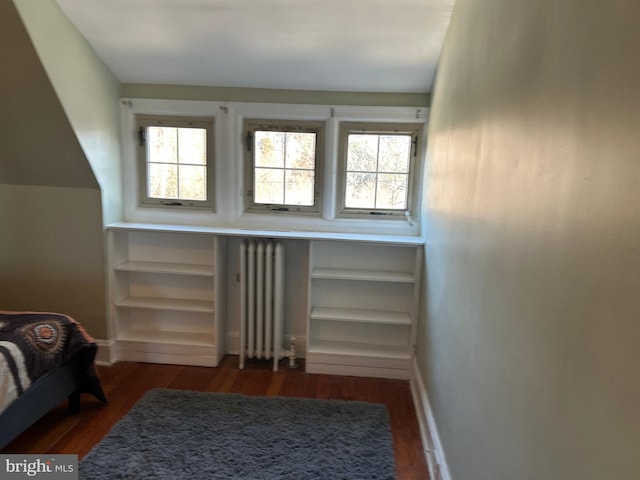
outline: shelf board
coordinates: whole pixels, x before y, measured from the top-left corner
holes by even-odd
[[[377,311],[360,309],[353,309],[326,307],[314,307],[310,314],[311,320],[316,320],[344,322],[358,323],[381,324],[407,326],[411,326],[411,319],[408,313],[400,312]]]
[[[332,269],[318,268],[313,270],[311,275],[313,279],[324,279],[345,280],[366,281],[385,282],[408,283],[414,283],[415,280],[413,275],[409,273],[403,272],[374,271],[351,269]]]
[[[135,308],[146,309],[179,311],[207,313],[212,313],[215,311],[213,302],[207,301],[167,298],[141,297],[127,297],[115,303],[117,307]]]
[[[319,340],[309,340],[308,353],[312,354],[331,355],[336,355],[356,357],[368,357],[392,359],[407,360],[411,358],[409,346],[400,346],[378,345],[350,342]]]
[[[201,265],[157,262],[129,261],[116,266],[115,270],[119,271],[157,273],[166,274],[188,275],[199,276],[206,276],[213,277],[215,274],[215,267],[211,265]]]
[[[424,236],[419,235],[404,234],[398,235],[392,233],[386,234],[372,234],[329,232],[323,232],[316,229],[307,231],[299,230],[286,230],[250,228],[236,228],[188,225],[179,225],[125,222],[118,222],[107,225],[108,230],[140,231],[163,232],[196,233],[213,234],[227,236],[284,238],[314,240],[329,240],[374,243],[386,245],[406,245],[422,247],[425,242]]]

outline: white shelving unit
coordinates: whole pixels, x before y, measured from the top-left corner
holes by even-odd
[[[298,289],[286,298],[290,317],[306,317],[306,366],[308,372],[396,378],[409,378],[415,347],[422,259],[422,239],[416,238],[289,232],[271,232],[150,224],[116,223],[107,228],[109,272],[110,322],[112,344],[111,359],[176,364],[217,366],[225,353],[227,337],[235,332],[227,332],[227,241],[228,237],[267,236],[307,240],[310,248],[300,260],[309,262],[308,272],[294,272],[309,282],[307,296]],[[229,292],[229,301],[236,301],[235,281]]]
[[[310,251],[309,305],[306,367],[308,372],[396,378],[409,378],[415,342],[418,307],[421,258],[421,249],[415,246],[332,241],[312,241]]]
[[[111,316],[115,335],[118,360],[211,366],[216,366],[224,354],[225,292],[225,237],[203,233],[160,231],[131,228],[108,229],[110,276]]]

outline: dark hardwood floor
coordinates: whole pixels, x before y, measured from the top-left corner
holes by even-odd
[[[104,406],[88,395],[83,395],[81,413],[69,417],[65,404],[61,404],[36,423],[0,452],[7,453],[77,453],[81,459],[136,402],[147,390],[158,387],[204,391],[241,393],[248,395],[306,397],[324,399],[358,400],[385,404],[389,410],[396,462],[396,478],[400,480],[429,479],[428,472],[423,452],[418,424],[408,381],[304,373],[303,365],[294,370],[283,367],[273,374],[270,364],[251,361],[242,371],[237,368],[238,356],[226,356],[218,368],[121,362],[109,367],[98,367],[105,392],[109,398],[109,404]]]

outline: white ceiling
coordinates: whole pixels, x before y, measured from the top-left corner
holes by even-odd
[[[444,36],[455,0],[56,0],[60,7],[122,83],[144,83],[313,90],[376,92],[430,92]]]

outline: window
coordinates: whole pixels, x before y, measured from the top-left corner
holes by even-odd
[[[340,130],[340,155],[339,159],[341,168],[340,186],[341,200],[341,216],[358,215],[404,216],[412,208],[415,161],[417,155],[418,139],[423,125],[417,124],[383,124],[361,123],[342,123]]]
[[[253,102],[233,102],[126,98],[122,100],[121,117],[123,128],[130,133],[123,138],[123,215],[127,221],[279,231],[306,231],[396,235],[420,235],[421,184],[425,153],[427,117],[428,109],[412,107],[361,106]]]
[[[246,120],[245,125],[245,165],[246,209],[258,211],[319,212],[320,196],[320,175],[322,159],[323,129],[323,122],[263,120]]]
[[[140,172],[140,197],[142,205],[153,206],[180,207],[213,207],[213,120],[199,117],[170,117],[143,115],[137,115],[136,119]]]

